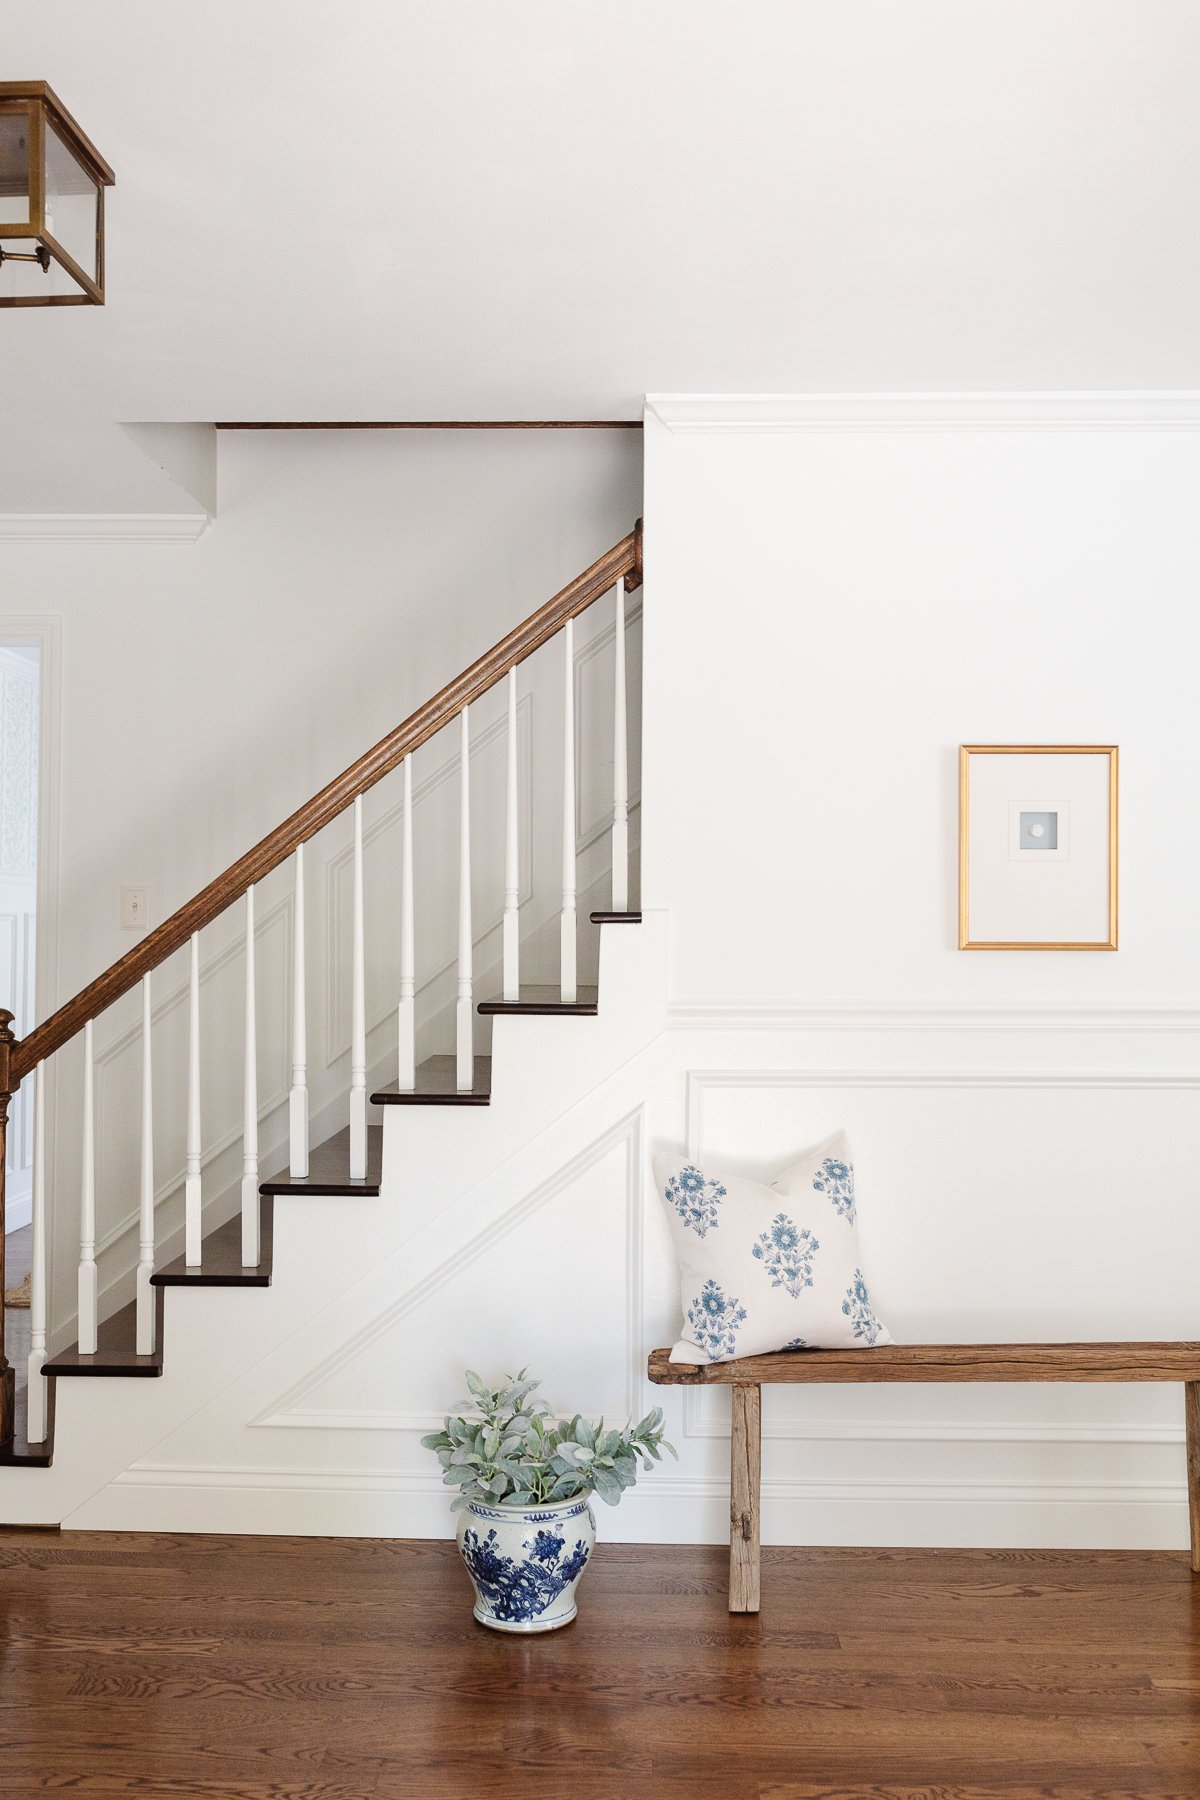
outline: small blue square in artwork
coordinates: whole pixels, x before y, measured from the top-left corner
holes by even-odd
[[[1054,811],[1024,811],[1020,812],[1020,825],[1019,846],[1021,851],[1052,851],[1058,848],[1058,813]]]

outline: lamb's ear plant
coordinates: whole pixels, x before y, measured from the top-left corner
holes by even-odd
[[[493,1389],[471,1370],[465,1374],[471,1397],[459,1403],[465,1413],[446,1416],[442,1431],[422,1437],[422,1445],[438,1454],[444,1485],[461,1489],[452,1510],[462,1509],[471,1501],[514,1508],[569,1500],[592,1490],[610,1505],[617,1504],[625,1490],[634,1486],[639,1473],[661,1459],[661,1449],[677,1454],[663,1436],[663,1410],[655,1408],[635,1426],[606,1430],[603,1419],[595,1425],[580,1415],[559,1419],[534,1395],[540,1384],[522,1372]]]

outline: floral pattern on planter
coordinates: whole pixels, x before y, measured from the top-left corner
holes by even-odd
[[[837,1158],[825,1158],[812,1179],[813,1188],[829,1197],[839,1215],[853,1225],[856,1220],[853,1165]]]
[[[720,1182],[706,1179],[700,1170],[693,1165],[687,1165],[666,1183],[665,1198],[674,1207],[685,1226],[694,1230],[701,1239],[719,1224],[718,1209],[720,1200],[726,1196],[728,1190]]]
[[[847,1290],[840,1310],[850,1319],[855,1338],[863,1338],[868,1346],[873,1346],[882,1328],[872,1308],[866,1283],[861,1270],[856,1268],[851,1286]]]
[[[736,1296],[727,1296],[717,1281],[711,1277],[687,1311],[687,1319],[695,1342],[708,1354],[710,1361],[732,1358],[735,1354],[737,1328],[747,1319],[747,1313]]]
[[[808,1229],[801,1230],[784,1212],[776,1215],[769,1228],[752,1245],[752,1255],[763,1263],[774,1287],[782,1287],[794,1298],[799,1298],[804,1288],[813,1286],[812,1269],[813,1257],[820,1247],[819,1242]]]
[[[533,1631],[551,1629],[569,1622],[575,1615],[574,1588],[587,1565],[595,1540],[594,1519],[586,1499],[530,1513],[471,1504],[468,1509],[471,1522],[459,1526],[459,1550],[477,1593],[476,1616],[483,1623],[501,1629]]]

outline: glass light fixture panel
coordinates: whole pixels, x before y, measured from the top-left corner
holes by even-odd
[[[97,278],[97,244],[99,189],[97,182],[60,136],[51,118],[47,117],[45,124],[45,230],[85,272],[94,282]]]
[[[29,144],[30,122],[27,108],[3,106],[0,110],[0,233],[4,225],[17,226],[30,224],[29,165]]]

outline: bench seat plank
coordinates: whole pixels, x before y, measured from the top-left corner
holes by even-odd
[[[671,1363],[669,1349],[655,1349],[648,1358],[649,1380],[663,1385],[724,1384],[919,1382],[1175,1382],[1200,1380],[1200,1342],[1094,1342],[1074,1344],[891,1345],[868,1349],[781,1352],[701,1365]]]

